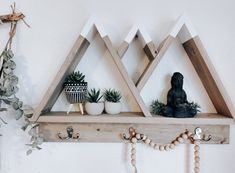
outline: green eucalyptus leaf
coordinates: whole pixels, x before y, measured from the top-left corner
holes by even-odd
[[[21,128],[24,132],[30,124],[28,121],[24,126],[21,127]]]
[[[28,133],[29,135],[34,137],[36,134],[36,129],[35,128],[31,128]],[[33,138],[33,140],[34,140],[34,139]]]
[[[13,58],[14,56],[13,52],[11,51],[13,50],[7,49],[9,50],[4,50],[2,55],[5,61],[9,61],[8,60]]]
[[[36,148],[39,150],[43,149],[42,148],[38,146]]]
[[[13,74],[13,71],[16,67],[16,65],[14,61],[10,60],[6,61],[3,65],[3,70],[4,74],[9,75],[9,74]]]
[[[0,108],[0,112],[7,111],[7,108]]]
[[[18,120],[22,117],[23,113],[23,110],[19,109],[15,111],[15,119]]]
[[[26,154],[29,155],[32,153],[32,149],[28,149],[30,150],[27,150]]]
[[[39,137],[36,139],[36,143],[39,145],[41,145],[44,141],[45,140],[41,137]]]
[[[10,85],[17,85],[18,83],[18,77],[14,75],[6,75],[3,82],[4,82],[4,87],[6,88]]]

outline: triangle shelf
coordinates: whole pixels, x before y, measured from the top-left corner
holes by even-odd
[[[126,53],[129,48],[130,44],[134,42],[134,39],[137,39],[140,43],[143,50],[149,61],[146,66],[143,70],[146,70],[151,62],[155,57],[157,55],[157,51],[153,42],[143,26],[139,25],[134,25],[130,30],[124,40],[118,48],[117,51],[118,54],[121,59],[125,56]],[[139,77],[136,79],[139,80]],[[137,73],[141,73],[143,72],[139,72]]]
[[[31,120],[32,121],[37,121],[40,115],[46,115],[51,113],[50,111],[58,98],[63,89],[63,83],[67,75],[75,70],[76,67],[82,58],[85,52],[89,46],[91,41],[93,40],[94,35],[98,33],[101,37],[112,58],[120,73],[124,81],[128,87],[140,108],[144,116],[151,116],[150,112],[146,107],[135,85],[130,78],[124,66],[121,61],[120,57],[118,56],[117,51],[113,48],[111,40],[105,32],[102,26],[96,18],[90,18],[84,27],[82,31],[70,52],[66,59],[49,88],[43,98],[39,105],[36,109]],[[139,115],[139,113],[135,113],[133,114]]]
[[[235,110],[233,106],[232,102],[226,91],[213,66],[199,37],[193,27],[189,19],[185,16],[181,16],[176,23],[170,33],[164,41],[160,45],[158,49],[158,53],[154,59],[150,63],[137,82],[136,86],[140,92],[144,86],[157,66],[172,43],[174,39],[178,36],[185,50],[195,69],[213,104],[218,114],[235,119]]]
[[[183,15],[176,23],[172,30],[163,42],[156,48],[152,40],[142,26],[138,25],[134,25],[121,45],[117,50],[113,46],[111,41],[98,19],[93,17],[89,19],[68,55],[52,83],[45,94],[42,100],[36,109],[30,121],[39,123],[39,130],[43,135],[46,141],[60,141],[57,135],[60,131],[65,130],[68,125],[72,126],[77,130],[84,134],[81,141],[88,142],[121,142],[120,134],[127,131],[130,126],[136,127],[146,133],[151,133],[154,139],[159,139],[163,142],[169,141],[171,137],[169,134],[173,135],[185,129],[192,130],[199,126],[205,129],[207,133],[216,136],[209,143],[221,144],[224,143],[229,143],[229,134],[230,124],[234,124],[235,113],[233,105],[220,80],[219,79],[199,38],[188,19]],[[104,114],[97,116],[83,116],[76,112],[66,116],[66,112],[50,112],[63,89],[63,83],[67,75],[75,70],[93,38],[96,33],[100,35],[103,41],[120,73],[122,78],[139,106],[142,112],[135,113],[131,112],[123,112],[116,116]],[[177,119],[175,118],[167,118],[158,116],[152,117],[140,94],[140,92],[165,53],[168,49],[172,42],[178,36],[181,42],[201,80],[218,114],[208,113],[200,114],[194,118]],[[128,74],[121,60],[135,36],[142,42],[143,49],[150,61],[143,73],[140,77],[136,84],[132,80]],[[71,142],[70,140],[64,142]]]

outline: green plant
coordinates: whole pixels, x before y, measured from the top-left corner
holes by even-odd
[[[104,95],[100,95],[100,89],[97,90],[97,92],[95,88],[94,88],[92,89],[88,92],[87,101],[91,103],[98,103],[99,101],[103,96]]]
[[[158,101],[159,100],[154,100],[150,106],[150,110],[152,114],[157,115],[163,115],[163,111],[164,111],[165,104]]]
[[[187,108],[190,110],[192,110],[196,112],[196,113],[200,112],[200,107],[201,109],[200,105],[196,104],[198,103],[192,102],[188,102],[187,104]]]
[[[30,131],[29,129],[28,134],[31,136],[30,143],[25,145],[29,147],[29,148],[26,153],[28,155],[32,153],[34,149],[41,150],[42,148],[40,146],[43,142],[44,139],[39,134],[37,131],[37,129],[39,125],[38,123],[33,123],[35,124],[29,125],[30,127]]]
[[[113,103],[120,102],[121,97],[122,97],[120,92],[114,89],[107,89],[109,90],[105,90],[103,96],[104,96],[104,100],[110,102],[115,102]]]
[[[66,79],[66,82],[80,83],[84,82],[85,75],[79,71],[75,72],[74,72],[68,75]]]

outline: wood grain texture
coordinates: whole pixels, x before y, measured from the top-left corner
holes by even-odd
[[[152,41],[148,43],[144,46],[144,51],[147,56],[151,62],[156,56],[157,54],[157,51],[153,42]]]
[[[172,36],[168,36],[164,41],[159,47],[161,48],[159,49],[158,50],[158,54],[156,56],[148,65],[138,80],[136,84],[136,86],[140,92],[142,89],[143,88],[150,77],[154,70],[155,69],[169,47],[173,41],[174,38]]]
[[[137,112],[123,112],[117,115],[114,115],[104,114],[96,116],[86,115],[82,115],[78,112],[73,112],[68,115],[64,112],[50,112],[39,117],[38,122],[62,123],[64,122],[71,123],[105,123],[124,123],[145,124],[198,124],[202,125],[206,124],[215,125],[226,125],[235,124],[235,121],[231,118],[226,117],[222,115],[210,113],[201,113],[196,116],[193,118],[169,118],[160,116],[144,117],[143,118],[143,113]]]
[[[108,36],[105,36],[103,39],[107,48],[109,51],[121,75],[131,92],[133,96],[138,104],[144,115],[144,116],[149,117],[151,117],[151,115],[144,102],[139,92],[135,86],[124,66],[121,61],[121,60],[113,46],[111,41]]]
[[[214,106],[218,113],[223,115],[235,118],[235,111],[232,102],[225,89],[214,68],[212,62],[211,64],[210,59],[198,36],[195,37],[187,41],[183,44],[184,48],[188,55],[194,67],[204,86]]]
[[[118,54],[120,58],[122,58],[128,49],[129,45],[125,40],[120,46],[117,51]]]
[[[73,72],[80,61],[90,43],[84,38],[80,35],[73,46],[69,53],[60,69],[53,80],[40,103],[35,110],[33,115],[30,121],[34,121],[33,122],[37,120],[41,113],[49,112],[59,96],[63,89],[63,84],[66,77],[69,73]]]
[[[0,16],[0,21],[3,23],[7,23],[16,22],[25,18],[25,15],[22,13],[11,13],[13,14],[1,15]]]
[[[203,134],[212,135],[212,139],[205,144],[229,144],[229,125],[192,125],[184,124],[180,125],[166,124],[157,124],[159,125],[151,124],[118,124],[96,123],[88,123],[90,124],[82,123],[52,123],[54,124],[48,123],[40,123],[39,131],[43,136],[45,142],[105,142],[128,142],[122,139],[122,134],[125,133],[128,135],[128,130],[130,127],[134,127],[138,133],[144,133],[156,143],[162,143],[164,144],[172,142],[178,135],[186,131],[186,129],[193,133],[195,128],[199,127],[203,130]],[[80,140],[60,140],[57,135],[60,131],[65,136],[67,135],[66,129],[68,126],[72,126],[74,130],[74,133],[80,133]]]

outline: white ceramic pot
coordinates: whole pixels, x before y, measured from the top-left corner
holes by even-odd
[[[115,103],[113,102],[107,102],[106,100],[105,105],[105,109],[106,113],[111,114],[118,114],[122,111],[121,110],[122,107],[120,102]]]
[[[103,112],[104,108],[104,103],[102,102],[94,103],[86,102],[85,105],[86,112],[90,115],[99,115]]]

